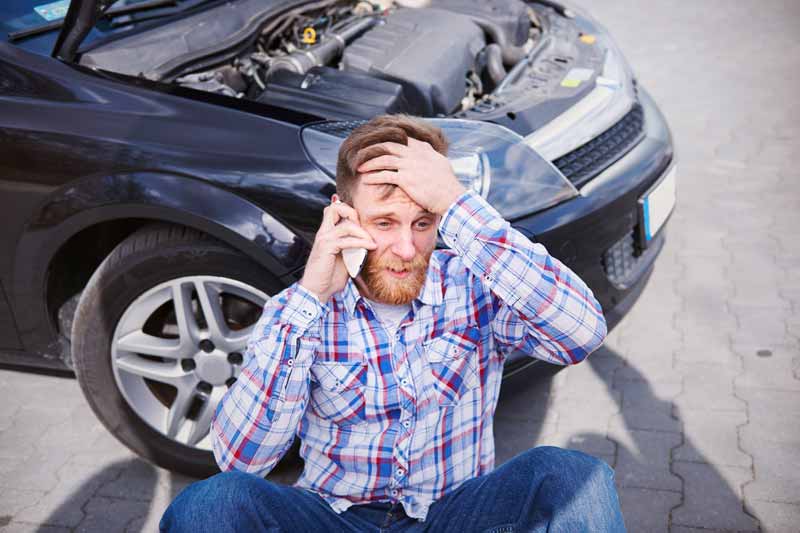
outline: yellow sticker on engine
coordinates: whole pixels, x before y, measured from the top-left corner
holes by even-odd
[[[306,27],[303,31],[303,35],[301,41],[305,44],[315,44],[317,39],[316,30],[311,27]]]
[[[582,34],[580,37],[580,41],[586,44],[594,44],[597,38],[593,35],[587,34]]]

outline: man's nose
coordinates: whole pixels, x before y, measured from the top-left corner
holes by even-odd
[[[392,247],[392,252],[397,256],[404,261],[412,261],[416,255],[416,249],[414,245],[412,232],[409,230],[407,231],[403,231]]]

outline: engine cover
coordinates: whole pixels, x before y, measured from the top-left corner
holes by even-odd
[[[404,89],[404,95],[412,113],[425,116],[451,113],[458,108],[465,92],[465,79],[468,72],[474,68],[476,54],[486,45],[483,32],[468,16],[433,8],[400,9],[386,17],[385,23],[368,31],[346,48],[342,60],[342,67],[346,70],[366,73],[376,77],[400,83]]]

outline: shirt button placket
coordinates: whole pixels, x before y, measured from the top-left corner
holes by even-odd
[[[408,433],[406,430],[401,436],[397,443],[399,447],[394,455],[395,471],[389,483],[391,489],[390,493],[393,498],[398,499],[401,495],[403,480],[407,473],[405,466],[405,460],[401,451],[403,444],[400,443],[409,439]],[[400,369],[399,367],[397,375],[398,384],[409,396],[413,396],[413,392],[411,389],[411,380],[407,377],[408,367],[407,369],[408,360]],[[406,417],[401,422],[402,426],[407,430],[410,428],[411,424],[408,411],[405,406],[403,410]],[[402,332],[399,328],[394,335],[394,341],[393,350],[396,349],[402,338]]]

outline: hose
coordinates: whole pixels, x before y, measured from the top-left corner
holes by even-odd
[[[520,46],[516,46],[508,42],[505,32],[496,24],[488,20],[477,17],[470,17],[481,29],[489,35],[494,42],[501,48],[502,54],[502,59],[504,64],[510,66],[516,65],[520,60],[526,56],[526,52],[524,48]]]
[[[505,77],[507,73],[503,63],[501,46],[496,43],[493,43],[485,47],[486,57],[486,66],[488,74],[493,83],[493,86],[497,86]]]

